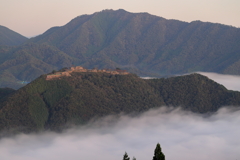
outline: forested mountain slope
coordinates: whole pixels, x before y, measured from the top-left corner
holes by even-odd
[[[88,73],[74,72],[69,76],[65,76],[49,80],[46,80],[46,75],[43,75],[24,87],[5,97],[4,101],[0,103],[0,130],[10,130],[13,128],[19,131],[35,131],[47,129],[56,130],[70,124],[83,124],[96,117],[100,117],[113,114],[126,113],[140,113],[149,109],[164,106],[180,106],[184,109],[190,110],[197,113],[203,113],[214,112],[222,106],[236,106],[240,105],[240,93],[229,90],[204,76],[197,74],[163,79],[165,78],[148,80],[142,79],[133,74],[123,75],[115,75],[107,73]]]
[[[4,100],[4,98],[8,96],[16,90],[9,88],[0,88],[0,102]]]
[[[190,23],[173,20],[169,20],[146,13],[131,13],[121,9],[119,10],[105,10],[89,15],[83,15],[75,18],[65,25],[51,28],[41,35],[32,38],[23,45],[18,47],[14,47],[4,46],[0,47],[0,87],[11,87],[16,89],[22,86],[19,82],[24,81],[30,81],[43,74],[66,67],[76,66],[80,65],[86,68],[109,68],[114,69],[117,67],[142,76],[147,76],[160,77],[177,74],[188,73],[198,71],[213,72],[231,74],[240,74],[240,29],[234,27],[212,23],[196,21]]]
[[[148,73],[152,72],[161,75],[167,75],[179,73],[186,73],[196,71],[202,71],[235,74],[240,74],[240,29],[225,25],[196,21],[189,23],[173,20],[169,20],[146,13],[132,13],[122,10],[112,11],[114,10],[103,10],[105,11],[95,13],[91,15],[84,15],[77,17],[64,26],[52,28],[43,34],[30,40],[33,42],[40,43],[47,43],[55,46],[69,55],[74,57],[79,58],[78,64],[88,68],[96,67],[103,68],[108,68],[117,67],[130,69]]]
[[[24,81],[29,82],[33,80],[43,74],[48,73],[54,70],[58,70],[60,68],[69,67],[74,63],[75,59],[69,56],[55,47],[45,44],[28,43],[18,47],[1,47],[2,51],[0,62],[0,87],[9,87],[17,89],[25,85],[20,82]]]
[[[6,27],[0,25],[0,46],[3,45],[11,46],[20,45],[27,41],[29,39],[25,37],[16,32],[11,30]]]

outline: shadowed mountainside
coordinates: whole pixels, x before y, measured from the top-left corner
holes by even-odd
[[[8,96],[16,90],[9,88],[0,88],[0,102],[4,100],[4,98]]]
[[[199,71],[223,73],[228,74],[240,74],[240,29],[234,27],[218,24],[196,21],[190,23],[173,20],[169,20],[146,13],[131,13],[121,9],[119,10],[105,10],[89,15],[83,15],[75,18],[65,25],[60,27],[53,27],[41,35],[30,39],[27,43],[19,47],[0,47],[0,54],[1,58],[0,67],[0,87],[12,87],[16,89],[24,85],[17,83],[20,81],[30,81],[44,73],[48,73],[53,70],[57,70],[63,67],[77,66],[80,65],[86,68],[92,68],[96,67],[101,69],[106,68],[114,69],[117,67],[142,76],[149,76],[158,77]]]
[[[47,43],[55,46],[69,55],[81,59],[77,64],[89,68],[93,67],[104,68],[115,67],[136,69],[148,73],[153,72],[162,75],[185,73],[197,71],[215,72],[233,74],[240,74],[240,70],[238,66],[240,65],[240,29],[225,25],[196,21],[189,23],[173,20],[169,20],[146,13],[130,13],[123,10],[103,10],[105,11],[95,13],[91,15],[85,15],[77,17],[64,26],[52,28],[43,34],[30,40],[33,42],[40,43]]]
[[[75,59],[69,56],[55,47],[44,44],[40,44],[28,43],[19,47],[4,47],[0,48],[0,50],[4,50],[1,55],[0,63],[0,85],[1,87],[5,86],[17,89],[25,85],[19,82],[24,81],[30,82],[41,75],[67,66],[68,67],[72,65],[75,61]]]
[[[222,106],[231,105],[235,106],[240,104],[240,93],[229,90],[204,76],[197,74],[177,77],[145,80],[133,74],[121,75],[106,73],[80,72],[72,72],[70,76],[64,76],[55,78],[50,80],[46,80],[47,75],[43,75],[24,87],[5,97],[4,101],[0,102],[0,130],[11,131],[12,129],[25,132],[43,130],[48,129],[53,130],[57,130],[67,125],[74,124],[83,124],[94,118],[113,114],[126,113],[140,113],[156,107],[165,106],[181,106],[185,109],[198,113],[203,113],[214,112]]]
[[[4,45],[11,46],[21,45],[22,44],[28,40],[29,39],[23,36],[18,33],[15,32],[11,30],[6,27],[0,25],[0,46]]]

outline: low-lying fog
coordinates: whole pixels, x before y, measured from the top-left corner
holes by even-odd
[[[151,160],[153,156],[155,147],[158,142],[161,144],[162,150],[165,155],[167,160],[201,160],[205,159],[218,160],[235,160],[240,159],[240,130],[239,126],[240,122],[240,111],[230,107],[220,109],[217,113],[210,116],[194,114],[189,112],[182,111],[181,109],[174,109],[163,107],[158,109],[148,111],[137,117],[132,117],[125,115],[114,117],[110,116],[97,121],[97,123],[92,123],[80,128],[76,128],[68,130],[60,134],[49,132],[38,134],[27,135],[23,134],[8,138],[4,138],[0,140],[0,159],[3,160],[67,160],[121,160],[125,150],[131,158],[135,156],[137,160]],[[239,83],[240,77],[229,78],[229,84]],[[221,79],[222,75],[216,77]],[[212,75],[206,75],[212,78]],[[233,80],[237,82],[230,82]]]
[[[227,89],[236,91],[240,91],[240,76],[232,75],[226,75],[214,73],[204,72],[198,72],[199,74],[204,75],[218,83],[224,85]]]

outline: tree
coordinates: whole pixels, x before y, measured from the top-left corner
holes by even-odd
[[[153,160],[165,160],[165,155],[162,153],[161,148],[159,142],[156,146],[154,153]]]
[[[54,74],[58,71],[54,70],[53,69],[52,74]]]
[[[121,69],[117,67],[115,70],[121,70]]]
[[[136,158],[134,156],[132,160],[136,160]]]
[[[123,160],[130,160],[130,158],[129,158],[127,153],[125,151],[124,157],[123,155]]]

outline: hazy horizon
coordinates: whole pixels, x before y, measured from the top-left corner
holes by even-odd
[[[240,21],[239,17],[240,13],[239,6],[240,8],[240,1],[236,0],[171,0],[167,1],[159,0],[141,0],[137,1],[131,0],[114,0],[116,1],[104,0],[98,1],[92,0],[88,1],[78,0],[63,0],[59,1],[53,0],[32,1],[26,0],[0,0],[0,24],[27,37],[32,37],[43,33],[50,28],[56,26],[62,26],[64,25],[77,16],[85,14],[91,14],[107,9],[111,9],[115,10],[119,9],[123,9],[129,12],[137,13],[142,12],[147,12],[150,14],[159,16],[168,19],[175,19],[188,22],[199,20],[205,22],[219,23],[227,25],[231,25],[240,28]]]

